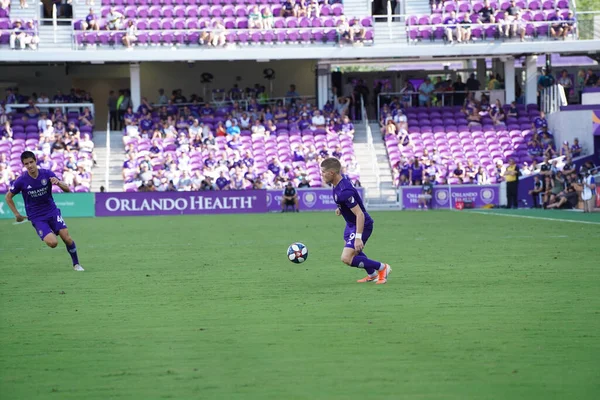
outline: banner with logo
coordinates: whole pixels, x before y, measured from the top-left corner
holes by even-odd
[[[434,186],[430,203],[431,208],[455,208],[456,201],[472,201],[476,209],[490,204],[499,205],[499,185],[441,185],[439,186]],[[413,209],[418,208],[418,198],[422,191],[421,187],[408,186],[406,187],[401,187],[401,207],[407,209]]]
[[[332,189],[328,188],[307,188],[305,189],[297,189],[297,193],[299,198],[299,207],[301,211],[316,211],[335,210],[336,206],[335,202],[333,198]],[[267,192],[267,205],[268,211],[281,211],[281,202],[283,195],[283,190],[277,190],[269,189]],[[363,188],[356,188],[362,198],[364,192]]]
[[[61,215],[64,217],[94,217],[94,193],[54,193],[53,196],[56,206],[61,210]],[[0,219],[12,219],[14,216],[5,201],[4,196],[0,196]],[[21,195],[16,195],[13,199],[18,210],[22,215],[26,215],[23,199]]]
[[[196,214],[217,214],[256,213],[267,212],[266,191],[254,190],[246,190],[242,191],[210,191],[188,192],[135,192],[113,193],[96,193],[96,216],[100,217],[113,216],[173,215]]]

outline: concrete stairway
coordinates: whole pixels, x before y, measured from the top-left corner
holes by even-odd
[[[123,190],[122,167],[124,156],[124,147],[122,139],[122,135],[118,132],[111,132],[110,141],[110,160],[107,159],[106,144],[106,131],[98,131],[94,133],[95,152],[97,159],[97,165],[94,169],[94,174],[92,184],[92,192],[99,192],[101,186],[104,186],[106,191],[118,192]],[[106,168],[108,162],[108,187],[106,187]]]

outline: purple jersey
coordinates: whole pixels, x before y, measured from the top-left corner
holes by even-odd
[[[338,207],[347,224],[352,226],[356,225],[356,215],[350,210],[358,205],[363,212],[365,217],[364,226],[370,226],[373,224],[373,220],[366,211],[361,198],[358,192],[351,182],[351,181],[346,178],[342,178],[338,184],[333,189],[333,194],[334,200]]]
[[[38,169],[39,173],[37,178],[31,177],[26,171],[18,178],[17,178],[10,189],[11,193],[15,194],[22,193],[27,217],[31,221],[44,218],[56,213],[57,209],[52,196],[52,185],[50,181],[52,177],[57,178],[53,171],[43,169]]]

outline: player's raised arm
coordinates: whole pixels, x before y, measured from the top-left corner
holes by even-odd
[[[61,181],[56,177],[51,177],[50,180],[53,185],[55,185],[59,186],[62,191],[65,192],[70,192],[70,189],[68,185]]]
[[[6,195],[5,197],[6,203],[15,216],[17,222],[22,222],[27,218],[26,216],[22,216],[17,209],[13,199],[14,195],[10,190]]]

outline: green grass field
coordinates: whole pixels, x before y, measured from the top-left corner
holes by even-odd
[[[444,211],[440,212],[374,212],[375,231],[365,250],[370,257],[392,264],[393,272],[387,285],[356,284],[363,272],[340,264],[342,220],[331,213],[311,213],[266,215],[67,219],[86,273],[73,272],[63,244],[53,250],[44,248],[29,224],[13,226],[11,220],[0,221],[0,400],[13,399],[359,399],[600,399],[600,225]],[[289,243],[302,240],[310,250],[309,260],[300,266],[288,262],[285,253]],[[569,218],[569,213],[538,212],[536,216]]]

